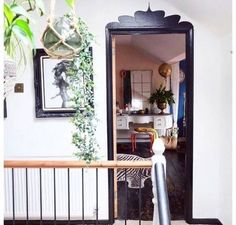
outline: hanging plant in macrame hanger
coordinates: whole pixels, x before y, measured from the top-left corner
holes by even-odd
[[[54,12],[55,0],[51,0],[50,7],[50,14],[47,22],[47,26],[42,36],[41,41],[47,54],[52,58],[60,59],[61,58],[72,58],[76,56],[80,52],[82,44],[82,37],[77,27],[77,19],[75,15],[75,3],[71,4],[72,13],[59,17],[54,17]]]

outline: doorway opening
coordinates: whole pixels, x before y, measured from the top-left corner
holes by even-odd
[[[184,219],[185,173],[186,131],[185,106],[186,84],[185,79],[186,67],[185,34],[176,34],[154,34],[132,35],[114,35],[112,41],[112,57],[114,88],[113,96],[116,104],[116,108],[113,133],[116,138],[114,141],[113,153],[117,160],[151,160],[153,153],[151,148],[152,144],[152,140],[149,134],[136,132],[134,128],[145,127],[156,129],[159,137],[164,141],[166,150],[164,154],[167,161],[167,185],[169,197],[170,209],[172,219]],[[151,174],[146,171],[142,181],[142,219],[149,220],[153,218],[151,207],[152,197],[152,191]],[[161,87],[173,92],[174,102],[167,106],[162,114],[156,103],[150,104],[150,97]],[[138,193],[138,187],[132,179],[136,179],[131,177],[128,191],[130,195],[128,211],[129,219],[139,219],[138,207],[135,201],[132,201],[132,196]],[[118,175],[117,185],[118,197],[118,211],[117,216],[119,220],[124,217],[121,209],[125,203],[119,198],[124,190],[126,184],[120,180]],[[171,68],[171,74],[167,76],[160,70],[164,63]]]
[[[149,8],[146,12],[140,11],[135,12],[134,17],[126,16],[119,17],[119,22],[109,23],[106,27],[107,69],[107,91],[108,155],[109,159],[121,160],[121,158],[138,157],[147,161],[152,155],[152,148],[151,150],[152,137],[146,134],[137,133],[136,128],[145,127],[154,128],[165,143],[166,149],[165,155],[167,160],[167,185],[169,181],[169,195],[172,195],[171,211],[173,219],[184,219],[187,221],[192,221],[192,162],[193,140],[193,28],[191,24],[187,22],[179,22],[180,17],[176,15],[164,17],[164,11],[151,11]],[[160,111],[158,106],[153,105],[150,99],[155,92],[164,90],[172,93],[175,101],[169,104]],[[115,196],[117,196],[116,192],[122,190],[122,185],[127,185],[131,189],[129,194],[135,193],[135,188],[130,181],[128,184],[119,184],[119,177],[114,176]],[[171,67],[171,75],[163,78],[159,68],[164,64]],[[118,198],[115,202],[115,206],[118,210],[114,212],[116,217],[122,217],[122,213],[119,212],[119,204],[123,203]],[[142,182],[148,186],[148,175]],[[149,215],[144,213],[143,219],[149,219]],[[151,196],[142,197],[145,199],[151,198]],[[148,205],[150,201],[144,201]],[[145,193],[149,193],[148,189]],[[131,216],[135,217],[135,213]]]

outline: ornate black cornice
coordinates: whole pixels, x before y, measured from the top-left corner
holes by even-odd
[[[136,11],[133,16],[123,15],[118,17],[118,22],[112,22],[107,24],[106,28],[127,28],[125,27],[134,28],[154,27],[159,28],[174,28],[172,27],[179,28],[191,28],[193,27],[191,23],[189,22],[184,21],[180,22],[180,18],[182,18],[178,15],[174,15],[166,16],[165,18],[165,12],[162,10],[152,11],[149,6],[147,11]]]

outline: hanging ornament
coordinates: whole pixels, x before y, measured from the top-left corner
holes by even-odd
[[[172,68],[171,65],[167,64],[168,63],[164,63],[160,65],[158,71],[161,76],[165,78],[169,77],[170,76],[172,72]]]
[[[74,5],[72,11],[72,15],[66,15],[59,17],[54,18],[53,14],[54,10],[55,0],[51,0],[50,14],[47,26],[42,36],[41,41],[47,54],[52,58],[73,58],[78,54],[81,49],[82,43],[82,37],[79,32],[77,28],[77,19],[75,16]]]

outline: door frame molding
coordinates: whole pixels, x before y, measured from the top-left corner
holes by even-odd
[[[113,120],[113,90],[112,83],[113,85],[112,66],[112,37],[115,35],[134,35],[157,34],[165,34],[180,33],[185,34],[186,39],[185,43],[186,51],[186,100],[186,157],[185,171],[186,175],[185,207],[185,220],[189,223],[216,224],[222,224],[218,219],[199,219],[193,218],[193,125],[194,85],[194,68],[193,64],[194,46],[194,31],[193,26],[190,22],[182,21],[181,23],[179,15],[173,15],[165,17],[165,12],[161,10],[153,11],[149,7],[147,11],[136,11],[133,16],[128,16],[126,15],[117,17],[119,22],[114,22],[108,23],[105,30],[106,38],[106,74],[107,96],[107,136],[108,140],[107,144],[108,152],[108,159],[114,159],[113,150],[113,131],[114,127]]]

